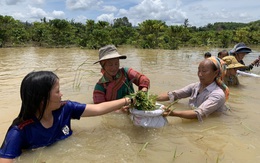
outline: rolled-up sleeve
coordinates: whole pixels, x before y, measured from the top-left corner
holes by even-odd
[[[134,84],[137,85],[139,90],[140,90],[145,87],[145,88],[149,88],[150,84],[150,81],[148,77],[147,77],[143,74],[136,71],[131,68],[129,68],[127,73],[130,80],[133,81]]]
[[[190,84],[186,86],[181,89],[173,91],[174,99],[175,100],[184,98],[191,97],[194,93],[196,91],[196,87],[197,83],[192,83],[194,84]]]

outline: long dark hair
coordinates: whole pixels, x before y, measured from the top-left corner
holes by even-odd
[[[42,118],[47,105],[50,97],[50,92],[53,86],[58,79],[57,75],[50,71],[34,71],[26,75],[22,81],[20,89],[20,94],[22,102],[20,112],[17,118],[13,121],[13,125],[16,125],[22,122],[32,118],[35,117],[37,112],[39,113],[37,119],[41,119]]]

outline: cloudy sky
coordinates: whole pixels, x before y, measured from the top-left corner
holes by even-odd
[[[207,25],[208,23],[223,22],[242,22],[247,23],[253,21],[260,20],[260,0],[102,0],[27,0],[0,0],[0,15],[8,15],[18,20],[31,22],[40,21],[44,16],[48,19],[53,19],[57,18],[60,19],[73,20],[76,22],[80,22],[85,23],[88,18],[96,21],[101,20],[111,22],[116,18],[127,17],[132,25],[137,25],[145,20],[151,19],[162,20],[168,25],[178,25],[183,24],[184,20],[188,19],[190,25],[199,27]]]

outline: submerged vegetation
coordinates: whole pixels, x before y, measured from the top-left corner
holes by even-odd
[[[232,46],[238,42],[243,42],[249,45],[260,45],[260,20],[248,23],[237,23],[233,22],[209,24],[203,27],[197,27],[190,25],[187,18],[182,25],[166,25],[166,23],[160,20],[146,20],[136,26],[132,26],[127,17],[114,19],[113,23],[102,21],[86,20],[85,24],[70,20],[58,19],[48,20],[44,18],[37,22],[30,23],[17,20],[10,16],[4,16],[0,15],[0,47],[13,47],[26,46],[49,47],[78,47],[90,49],[97,49],[108,44],[113,44],[117,46],[124,45],[130,45],[138,48],[155,49],[177,49],[181,47],[192,47],[205,46],[226,48]]]

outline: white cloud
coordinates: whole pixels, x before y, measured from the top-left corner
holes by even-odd
[[[144,20],[153,19],[165,21],[168,25],[178,24],[182,24],[186,18],[186,16],[185,12],[181,10],[176,7],[174,8],[171,6],[169,6],[162,1],[160,0],[144,0],[139,4],[130,8],[129,10],[121,9],[119,11],[118,15],[119,17],[126,16],[130,20],[133,25],[137,25],[139,23],[143,22]],[[179,6],[179,3],[176,5]]]
[[[33,0],[29,1],[32,2],[32,3],[41,5],[45,3],[45,0]]]
[[[106,21],[110,23],[113,23],[113,21],[115,18],[113,13],[111,14],[103,14],[97,17],[97,20],[100,21]]]
[[[247,22],[259,20],[260,14],[259,9],[260,5],[260,1],[250,0],[236,2],[238,0],[220,0],[216,1],[206,0],[125,0],[123,1],[115,0],[40,0],[0,0],[0,15],[6,15],[11,16],[22,21],[31,21],[29,22],[37,21],[43,17],[50,18],[65,18],[71,20],[80,20],[85,23],[86,17],[96,21],[101,20],[110,21],[116,18],[127,17],[130,23],[135,25],[149,19],[156,19],[164,21],[168,25],[174,25],[183,24],[184,20],[188,19],[190,24],[196,26],[204,26],[209,23],[222,22]]]
[[[16,12],[17,13],[13,13],[13,17],[14,17],[19,20],[21,20],[27,17],[24,15],[24,14]]]
[[[119,9],[118,15],[127,15],[128,11],[125,9]]]
[[[108,12],[115,12],[119,10],[114,6],[104,6],[103,9],[103,11]]]
[[[77,16],[74,20],[76,22],[86,23],[86,21],[88,18],[87,17],[83,15],[81,15]]]
[[[58,11],[54,10],[52,13],[53,17],[61,19],[64,19],[65,17],[65,13],[62,11]]]
[[[244,18],[246,19],[252,16],[250,15],[246,12],[244,12],[239,14],[239,18]]]
[[[198,26],[204,26],[208,24],[208,23],[223,22],[242,22],[247,23],[251,21],[259,20],[260,14],[258,11],[260,3],[252,0],[243,1],[229,0],[210,1],[206,0],[201,0],[199,1],[195,0],[194,2],[188,3],[182,5],[182,9],[187,12],[187,17],[189,20],[190,24]]]
[[[29,5],[30,13],[31,17],[35,18],[39,18],[40,19],[44,17],[47,17],[48,15],[43,9],[30,6]]]
[[[102,1],[92,0],[66,0],[66,7],[71,10],[84,10],[94,8],[92,7],[97,6],[102,3]]]

